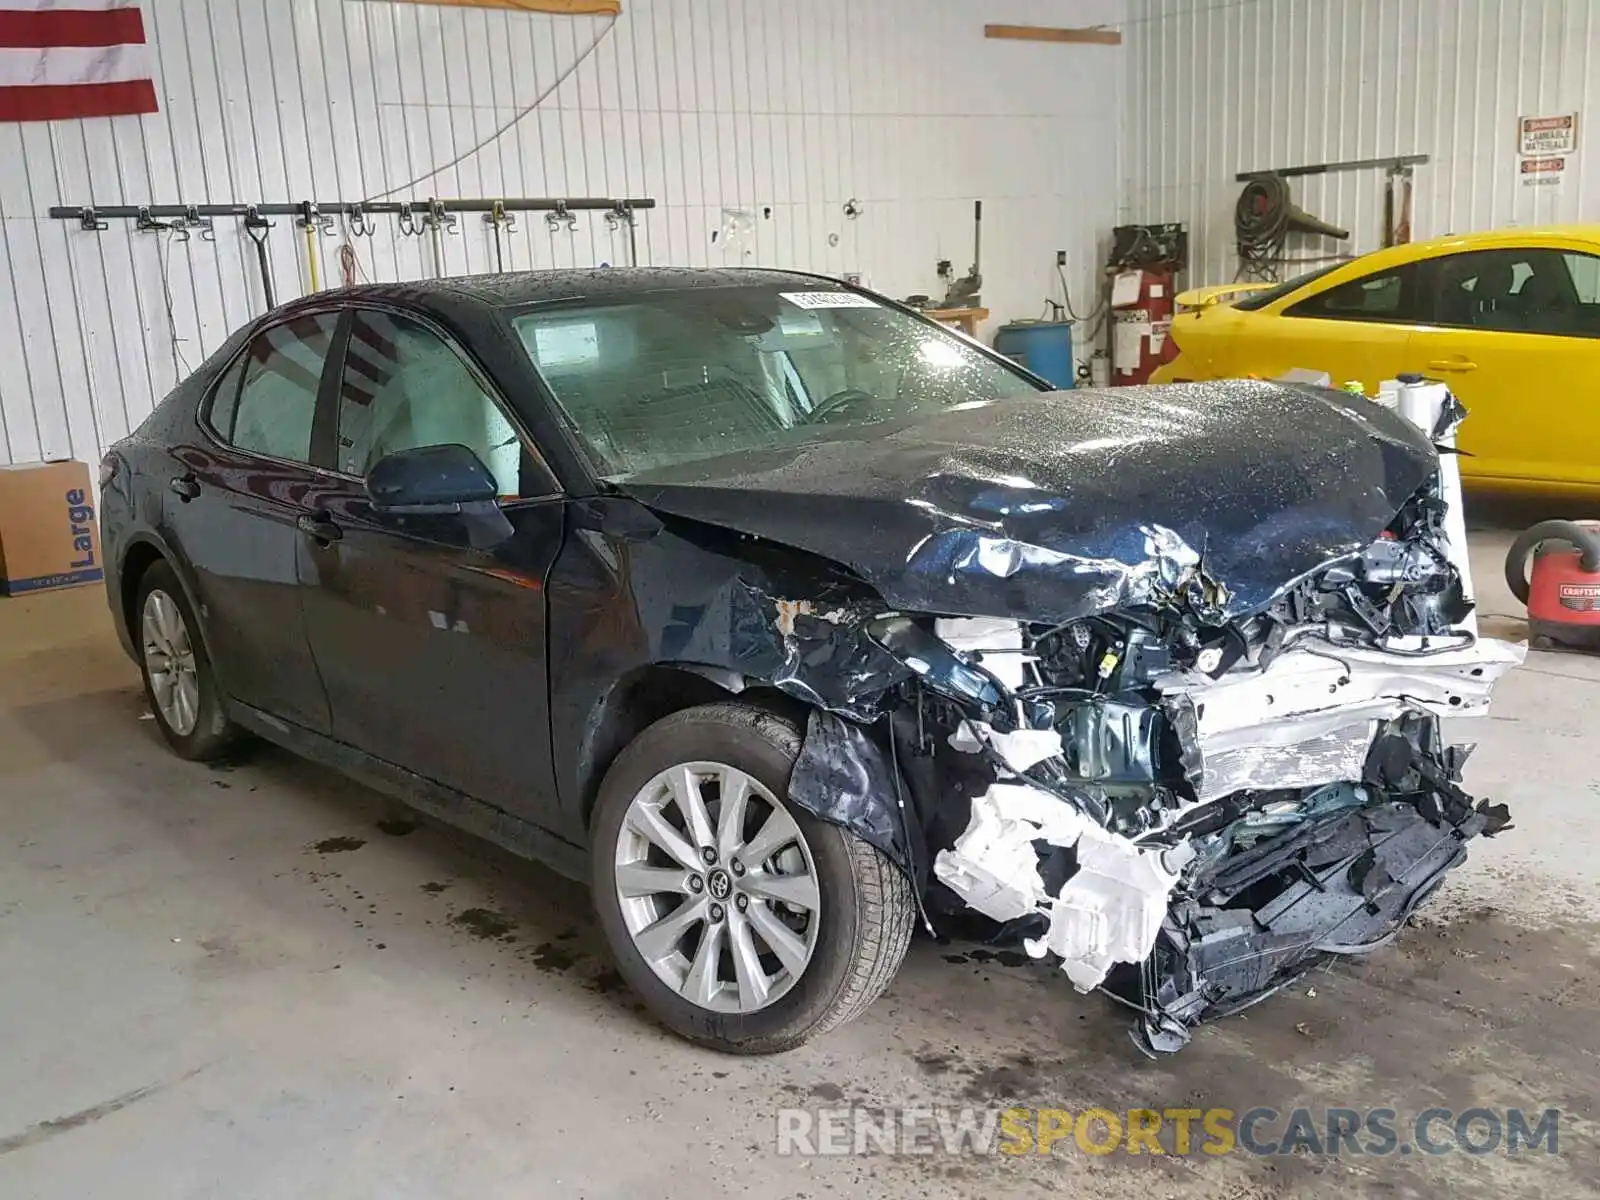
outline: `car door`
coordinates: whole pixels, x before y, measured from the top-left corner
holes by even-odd
[[[453,788],[551,826],[556,817],[548,706],[546,575],[561,546],[565,504],[551,476],[488,379],[451,338],[421,317],[393,309],[353,308],[344,357],[330,395],[332,458],[338,478],[316,496],[315,530],[305,538],[304,596],[309,639],[329,696],[334,738]],[[454,443],[473,449],[497,480],[513,534],[497,546],[474,546],[471,530],[461,516],[385,514],[370,503],[362,481],[384,455],[411,448]]]
[[[1248,340],[1249,371],[1260,376],[1275,377],[1295,368],[1327,372],[1334,387],[1355,380],[1374,393],[1380,380],[1394,377],[1404,360],[1413,326],[1429,313],[1426,263],[1407,263],[1317,288],[1311,294],[1289,299],[1276,321],[1258,320],[1252,326],[1260,338]]]
[[[301,313],[263,329],[244,346],[201,403],[194,439],[172,450],[176,462],[163,509],[164,534],[187,560],[208,645],[223,690],[236,701],[322,734],[330,728],[328,704],[311,655],[302,611],[297,562],[301,539],[297,524],[309,512],[308,499],[322,477],[311,464],[313,420],[339,318],[337,311]]]
[[[1573,249],[1528,247],[1486,250],[1447,256],[1436,260],[1437,307],[1433,321],[1413,333],[1407,356],[1409,368],[1446,382],[1471,414],[1460,430],[1464,476],[1500,483],[1600,484],[1600,257]]]

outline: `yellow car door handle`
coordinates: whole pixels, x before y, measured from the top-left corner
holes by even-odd
[[[1463,372],[1475,370],[1478,365],[1474,362],[1461,358],[1454,359],[1438,359],[1427,361],[1426,368],[1431,371],[1446,372]]]

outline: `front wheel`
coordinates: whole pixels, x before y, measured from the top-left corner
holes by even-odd
[[[623,976],[663,1024],[693,1041],[747,1055],[788,1050],[858,1015],[889,985],[907,949],[916,906],[910,882],[883,854],[845,830],[816,818],[785,799],[802,735],[792,722],[763,710],[729,702],[684,710],[650,726],[620,754],[602,783],[592,827],[591,863],[596,910]]]

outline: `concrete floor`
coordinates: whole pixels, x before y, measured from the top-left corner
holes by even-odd
[[[95,590],[0,602],[0,1198],[513,1197],[818,1196],[839,1189],[876,1197],[1077,1195],[1256,1199],[1308,1195],[1600,1195],[1595,1109],[1600,1086],[1600,765],[1600,660],[1538,653],[1499,686],[1495,716],[1456,732],[1482,741],[1467,780],[1474,791],[1510,802],[1517,828],[1480,844],[1425,923],[1367,961],[1342,963],[1244,1015],[1209,1026],[1181,1056],[1151,1063],[1134,1053],[1119,1012],[1038,964],[1011,965],[919,939],[892,990],[860,1021],[788,1056],[755,1061],[716,1057],[670,1038],[644,1018],[610,971],[582,890],[445,829],[403,822],[373,793],[267,747],[227,770],[182,763],[163,749]],[[1389,1106],[1412,1116],[1430,1105],[1561,1108],[1560,1154],[1368,1158],[1042,1156],[793,1158],[775,1154],[775,1111],[784,1106],[1009,1104],[1070,1107]],[[1477,574],[1490,633],[1520,636],[1497,561],[1510,535],[1477,534]]]

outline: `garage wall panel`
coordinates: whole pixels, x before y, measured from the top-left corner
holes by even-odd
[[[357,0],[142,0],[161,110],[149,116],[0,127],[0,282],[12,301],[0,308],[0,462],[71,456],[90,459],[138,424],[176,381],[264,303],[254,252],[237,220],[218,220],[211,236],[139,231],[123,220],[98,235],[44,217],[51,205],[360,201],[380,196],[653,195],[662,206],[641,219],[639,258],[652,263],[779,265],[834,273],[857,272],[891,294],[940,291],[933,264],[946,256],[961,274],[971,262],[971,201],[985,199],[984,298],[998,319],[1038,315],[1055,284],[1054,250],[1068,249],[1076,294],[1090,295],[1098,245],[1116,213],[1124,49],[985,41],[981,25],[995,15],[985,0],[627,0],[618,20]],[[493,238],[480,218],[463,214],[437,261],[430,238],[403,236],[389,217],[364,238],[341,226],[313,244],[320,284],[494,270]],[[522,216],[502,250],[511,269],[627,262],[628,239],[597,214],[581,214],[575,229],[551,229],[538,214]],[[1047,25],[1118,23],[1126,0],[1015,0],[1005,19]],[[312,287],[303,235],[291,218],[279,218],[268,239],[273,282],[280,301]]]
[[[1181,220],[1191,228],[1191,283],[1229,282],[1237,269],[1232,220],[1239,171],[1404,154],[1430,155],[1414,174],[1413,238],[1497,227],[1593,220],[1600,190],[1600,83],[1591,76],[1600,58],[1600,4],[1586,0],[1133,0],[1124,42],[1129,53],[1125,212],[1131,220]],[[1307,258],[1366,252],[1381,245],[1385,180],[1381,169],[1291,179],[1294,201],[1307,211],[1351,231],[1349,243],[1292,236],[1286,254]],[[1522,115],[1580,112],[1580,148],[1560,188],[1524,187],[1517,179],[1516,121]],[[1322,263],[1285,264],[1284,276]]]

